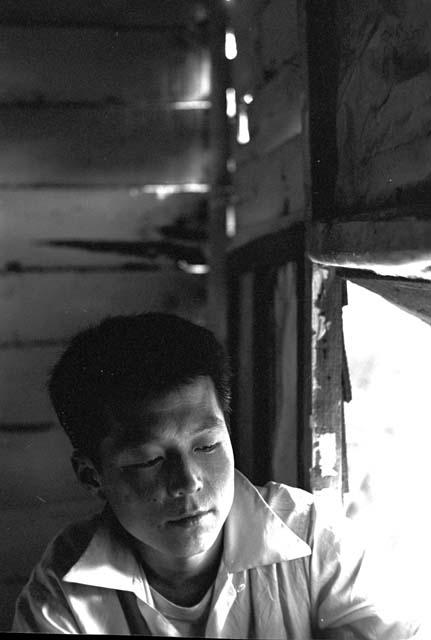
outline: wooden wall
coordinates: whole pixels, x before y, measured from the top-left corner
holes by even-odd
[[[210,71],[206,11],[199,3],[119,1],[99,3],[40,1],[0,3],[0,438],[2,446],[0,460],[2,523],[1,534],[0,629],[9,628],[15,597],[50,537],[64,524],[98,507],[78,488],[69,465],[69,444],[58,426],[44,387],[48,372],[73,333],[109,315],[154,310],[174,312],[200,322],[205,322],[206,276],[188,274],[179,266],[207,262],[207,197],[211,156],[209,146]]]
[[[313,396],[311,413],[312,443],[317,454],[323,453],[319,442],[323,435],[332,445],[324,448],[333,468],[325,479],[317,456],[313,462],[312,487],[317,490],[332,489],[339,495],[344,483],[342,457],[342,401],[347,398],[343,376],[343,347],[340,318],[343,301],[341,277],[351,278],[422,318],[426,317],[428,283],[431,264],[431,225],[429,205],[430,183],[430,145],[431,109],[429,100],[431,65],[430,49],[431,15],[429,3],[419,0],[340,2],[310,0],[308,4],[308,39],[310,78],[310,126],[313,224],[311,228],[309,254],[313,261],[313,320],[315,328],[312,339],[313,366],[312,371]]]
[[[239,1],[227,12],[229,24],[236,34],[238,54],[231,64],[231,82],[236,92],[237,108],[247,112],[250,142],[242,143],[236,139],[239,116],[232,123],[232,154],[236,163],[232,174],[233,192],[232,202],[236,215],[236,234],[229,243],[232,285],[238,294],[231,306],[231,330],[238,365],[235,445],[238,465],[257,483],[275,480],[296,484],[300,481],[299,454],[301,443],[298,392],[301,382],[302,360],[299,335],[303,324],[303,233],[297,229],[309,218],[307,113],[308,101],[307,54],[305,44],[305,4],[294,0]],[[253,99],[247,104],[243,97],[248,95]]]
[[[304,173],[304,132],[303,113],[306,103],[306,52],[304,48],[304,22],[303,7],[294,0],[273,0],[269,2],[261,0],[237,2],[230,15],[237,39],[238,55],[232,64],[232,79],[240,105],[245,94],[253,95],[253,102],[247,107],[251,139],[249,143],[235,146],[236,171],[233,178],[237,221],[237,234],[232,244],[232,248],[303,219],[305,206]]]
[[[317,72],[311,100],[317,112],[322,104],[327,104],[327,127],[323,127],[316,121],[312,135],[322,166],[313,168],[317,184],[329,184],[324,207],[314,206],[316,223],[311,251],[312,259],[334,265],[370,269],[380,274],[428,278],[431,255],[431,229],[429,212],[430,182],[430,146],[431,8],[425,0],[402,0],[392,3],[368,0],[364,2],[319,3],[311,1],[312,31],[315,37],[309,41],[316,62]],[[333,22],[332,30],[323,28],[318,16],[331,11]],[[324,53],[329,50],[334,71],[327,81]],[[326,149],[332,149],[329,164]]]
[[[431,111],[430,103],[431,91],[430,75],[431,71],[431,6],[424,0],[400,0],[391,4],[369,0],[359,3],[351,1],[339,3],[338,12],[340,58],[338,88],[337,121],[338,170],[336,199],[339,209],[355,212],[369,208],[405,205],[427,202],[430,192],[431,170],[429,162],[431,151],[430,133]]]
[[[355,1],[310,0],[306,1],[256,0],[245,2],[237,1],[227,14],[237,37],[238,55],[231,65],[231,81],[237,92],[237,104],[248,111],[250,143],[232,145],[235,164],[232,176],[237,232],[228,249],[233,258],[237,252],[250,255],[246,278],[239,279],[239,300],[253,290],[253,258],[256,263],[270,236],[290,235],[298,225],[304,229],[306,253],[315,266],[306,259],[294,295],[288,297],[285,312],[298,301],[299,332],[282,346],[293,364],[284,374],[285,386],[280,389],[282,423],[266,433],[273,443],[298,441],[297,462],[302,469],[297,478],[304,487],[319,491],[328,488],[340,493],[344,484],[342,458],[343,355],[340,317],[344,298],[334,268],[362,269],[383,276],[430,280],[431,267],[431,221],[429,213],[430,182],[431,70],[430,40],[431,20],[430,5],[424,0],[385,2],[379,0]],[[239,386],[246,398],[250,378],[252,341],[243,344],[258,316],[248,317],[251,300],[244,300],[235,320],[238,326],[246,314],[238,346]],[[296,435],[289,425],[282,398],[291,398],[295,375],[301,394]],[[293,478],[280,467],[280,450],[271,459],[280,478]],[[400,293],[389,285],[379,288],[396,300]],[[418,297],[415,312],[420,314],[424,302]],[[253,102],[246,107],[243,95],[252,94]],[[238,418],[244,429],[243,417],[253,419],[245,412]],[[282,359],[276,354],[276,370]]]

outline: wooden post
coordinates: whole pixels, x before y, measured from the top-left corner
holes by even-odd
[[[207,325],[224,344],[227,337],[227,297],[226,274],[226,250],[227,240],[225,230],[225,217],[229,194],[229,186],[230,182],[227,166],[227,162],[229,155],[229,131],[226,113],[226,89],[228,85],[228,67],[224,51],[224,47],[226,24],[226,16],[221,0],[216,0],[210,3],[211,50],[212,79],[210,137],[211,161],[211,192],[209,200],[209,262],[210,270],[208,280]]]
[[[342,364],[343,360],[342,329],[342,280],[336,277],[335,270],[318,264],[311,264],[309,258],[312,241],[312,226],[317,221],[329,220],[334,214],[337,165],[336,130],[336,96],[338,65],[337,39],[334,31],[336,5],[330,0],[305,0],[300,4],[304,8],[302,29],[307,51],[308,93],[307,105],[309,113],[304,113],[304,150],[306,206],[305,218],[306,234],[306,254],[304,258],[302,287],[303,341],[300,350],[302,361],[300,372],[302,387],[302,429],[299,452],[302,457],[300,485],[313,492],[341,499],[342,493],[342,443],[343,417]]]
[[[335,269],[313,264],[312,297],[312,339],[311,343],[312,387],[312,408],[310,421],[312,452],[312,464],[310,472],[310,489],[314,492],[341,499],[342,495],[342,460],[343,400],[342,377],[343,355],[342,330],[342,279],[336,276]]]

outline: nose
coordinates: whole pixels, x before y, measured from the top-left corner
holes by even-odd
[[[171,497],[179,497],[193,494],[200,491],[203,485],[200,470],[198,467],[185,457],[177,456],[171,463],[169,466],[168,492]]]

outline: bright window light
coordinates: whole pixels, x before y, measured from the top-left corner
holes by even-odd
[[[192,96],[199,99],[203,99],[211,95],[211,60],[209,55],[202,60],[200,73],[199,84],[199,91],[197,96]]]
[[[231,238],[236,235],[236,211],[234,205],[231,204],[226,207],[226,233],[227,237]]]
[[[238,123],[237,140],[239,144],[247,144],[250,140],[249,126],[248,119],[248,115],[246,109],[240,107],[239,112]]]
[[[234,88],[226,88],[226,112],[227,116],[231,118],[235,117],[237,112],[236,101],[236,92]]]
[[[254,98],[253,97],[250,93],[245,93],[243,97],[243,101],[247,104],[251,104],[252,103]]]
[[[345,404],[346,433],[349,492],[345,497],[346,513],[356,521],[367,549],[364,575],[368,578],[369,595],[382,614],[401,618],[422,620],[428,609],[428,584],[431,555],[428,541],[431,536],[431,524],[426,506],[429,500],[429,452],[431,448],[431,432],[429,415],[431,344],[431,326],[362,287],[348,283],[348,304],[343,309],[344,336],[352,389],[352,400]],[[418,544],[418,531],[422,542]]]
[[[232,30],[227,30],[225,36],[225,55],[228,60],[232,60],[236,58],[237,54],[237,46],[235,34]]]

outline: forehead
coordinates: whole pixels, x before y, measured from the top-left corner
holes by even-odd
[[[117,402],[111,409],[109,419],[110,424],[109,439],[115,442],[117,446],[125,446],[156,438],[162,435],[165,430],[174,427],[184,432],[193,431],[197,428],[211,428],[225,425],[223,413],[218,401],[214,386],[210,378],[202,377],[156,398],[143,400],[139,398],[122,402]]]

